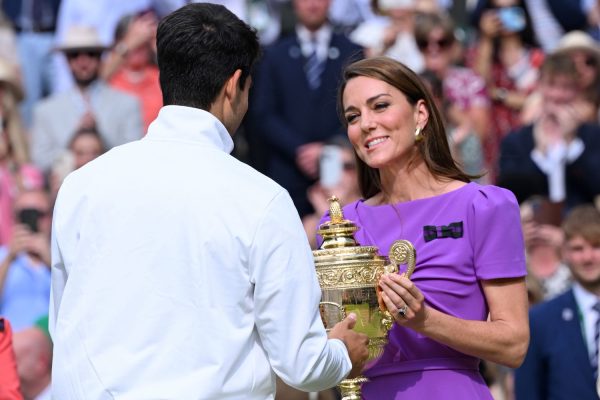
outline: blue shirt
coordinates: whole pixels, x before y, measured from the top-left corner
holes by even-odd
[[[43,265],[33,266],[28,258],[24,253],[20,253],[15,259],[9,267],[0,299],[0,314],[9,319],[15,332],[32,326],[38,318],[48,314],[50,293],[50,269]],[[0,247],[0,260],[4,259],[7,255],[8,251],[7,247]]]

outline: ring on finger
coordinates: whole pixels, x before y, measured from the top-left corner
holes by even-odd
[[[405,318],[407,313],[408,309],[407,305],[405,305],[401,307],[397,310],[398,315],[401,317]]]

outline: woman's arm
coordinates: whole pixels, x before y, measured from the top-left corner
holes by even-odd
[[[513,368],[517,367],[522,363],[527,351],[529,339],[528,307],[525,278],[504,279],[481,281],[482,288],[490,311],[488,321],[479,321],[465,320],[445,314],[425,304],[423,295],[413,282],[397,274],[384,274],[380,281],[384,303],[399,325],[408,327],[430,338],[464,353]],[[400,316],[397,311],[405,304],[408,308],[405,317]]]

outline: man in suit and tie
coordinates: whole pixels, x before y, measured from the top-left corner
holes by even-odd
[[[313,209],[308,200],[306,191],[319,175],[319,160],[324,142],[343,132],[336,110],[336,93],[343,66],[355,59],[363,57],[362,49],[348,40],[345,36],[335,33],[327,18],[330,0],[293,0],[297,22],[295,34],[282,38],[265,50],[264,56],[255,76],[249,119],[249,141],[254,148],[262,153],[261,161],[264,172],[288,190],[301,216],[311,213]]]
[[[31,143],[31,152],[34,163],[44,171],[48,171],[53,163],[66,149],[74,133],[79,129],[87,127],[96,127],[108,148],[142,138],[142,127],[141,110],[138,100],[132,96],[111,88],[99,78],[100,61],[104,47],[93,27],[73,26],[58,49],[66,55],[69,67],[76,83],[75,87],[65,92],[56,94],[41,101],[34,109]]]
[[[534,307],[530,313],[530,323],[531,339],[527,356],[521,367],[516,371],[515,386],[517,400],[572,400],[598,400],[598,342],[600,335],[600,212],[593,205],[583,205],[575,208],[569,213],[563,224],[565,239],[563,256],[572,273],[574,281],[572,289],[550,301]]]

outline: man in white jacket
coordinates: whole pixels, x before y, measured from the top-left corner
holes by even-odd
[[[164,105],[144,139],[115,148],[70,175],[62,186],[55,206],[52,243],[52,290],[50,328],[54,342],[53,397],[60,400],[81,399],[273,399],[276,373],[287,383],[304,391],[316,391],[331,387],[350,374],[357,375],[367,357],[367,336],[353,332],[354,317],[342,321],[326,334],[318,312],[320,293],[308,242],[289,195],[280,186],[229,155],[233,147],[232,137],[246,112],[251,68],[260,50],[255,33],[223,6],[204,3],[187,5],[166,17],[159,25],[157,39],[159,69]]]

